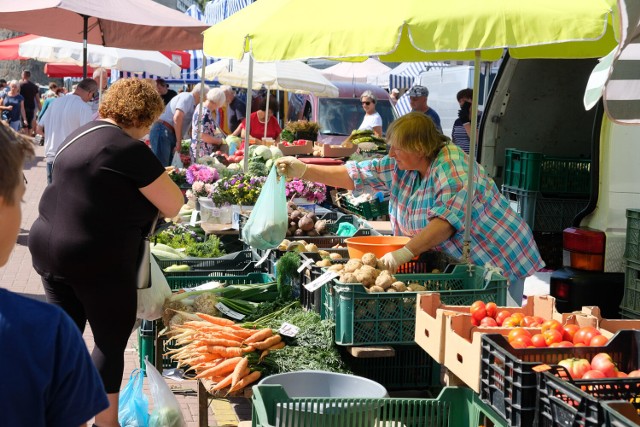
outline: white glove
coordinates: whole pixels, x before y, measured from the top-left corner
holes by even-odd
[[[388,253],[383,256],[380,260],[384,267],[392,273],[396,272],[399,266],[408,262],[413,259],[415,255],[411,251],[405,247]]]
[[[281,157],[276,160],[275,163],[277,171],[280,175],[289,178],[302,178],[307,169],[307,165],[303,162],[294,157],[290,156],[284,156],[286,157]]]

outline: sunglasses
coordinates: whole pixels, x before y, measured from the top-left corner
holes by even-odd
[[[362,101],[362,103],[361,101],[362,105],[367,105],[367,106],[371,104],[371,101]]]

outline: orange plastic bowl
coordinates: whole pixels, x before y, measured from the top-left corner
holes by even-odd
[[[392,251],[402,248],[410,239],[409,237],[401,236],[359,236],[345,239],[350,259],[351,258],[361,258],[366,253],[372,253],[379,258]]]

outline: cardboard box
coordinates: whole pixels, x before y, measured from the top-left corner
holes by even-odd
[[[282,142],[278,143],[278,147],[282,152],[286,156],[308,154],[313,154],[313,143],[311,140],[307,140],[305,145],[284,145]]]
[[[358,146],[354,145],[350,147],[345,147],[338,145],[325,144],[319,143],[315,144],[316,149],[320,149],[322,157],[335,157],[333,158],[342,157],[348,157],[352,154],[356,152]]]
[[[610,338],[617,332],[620,330],[636,330],[640,329],[640,320],[632,319],[606,319],[602,317],[599,307],[595,306],[584,306],[580,314],[579,315],[590,317],[597,319],[598,326],[602,334]]]
[[[441,318],[444,322],[443,342],[444,352],[444,365],[450,372],[475,391],[480,393],[481,361],[481,346],[482,334],[488,333],[506,335],[514,328],[490,327],[479,327],[473,326],[467,305],[465,313],[449,314],[445,312],[451,308],[444,309],[440,308],[443,313]],[[527,303],[521,310],[525,315],[540,316],[546,319],[554,319],[566,324],[577,324],[581,326],[597,326],[597,319],[589,315],[569,313],[561,314],[555,310],[555,298],[548,296],[534,296],[527,299]],[[527,328],[533,334],[541,332],[539,328]],[[499,307],[498,310],[505,309],[515,311],[513,307]]]

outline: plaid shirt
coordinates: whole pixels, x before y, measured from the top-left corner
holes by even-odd
[[[433,249],[443,251],[457,258],[462,258],[464,230],[464,213],[466,209],[468,157],[461,149],[453,144],[448,144],[439,153],[428,169],[426,177],[422,179],[417,171],[404,171],[397,168],[395,160],[389,157],[359,162],[346,162],[347,170],[355,185],[354,193],[386,191],[390,192],[389,211],[393,232],[397,235],[414,236],[427,226],[429,219],[436,217],[445,220],[456,229],[456,234]],[[545,265],[541,259],[530,229],[524,221],[509,205],[508,201],[501,195],[492,179],[488,176],[482,167],[476,167],[475,194],[473,205],[471,240],[471,258],[474,264],[482,266],[488,264],[501,268],[504,276],[511,280],[528,277]]]

